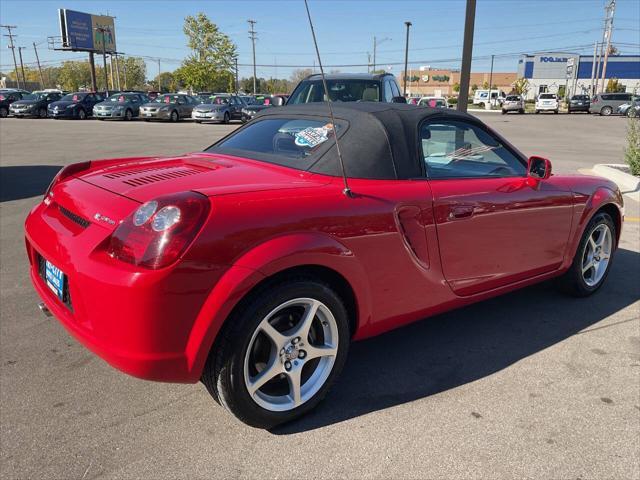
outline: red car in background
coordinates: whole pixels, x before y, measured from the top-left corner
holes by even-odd
[[[514,146],[474,117],[453,111],[405,105],[367,102],[334,105],[335,124],[329,120],[325,103],[270,109],[202,152],[171,158],[135,158],[92,161],[66,166],[55,178],[41,203],[30,212],[25,226],[32,281],[44,304],[77,339],[113,366],[140,378],[172,382],[203,382],[214,398],[246,424],[268,428],[304,414],[320,402],[345,364],[350,341],[366,338],[427,317],[557,276],[563,289],[579,297],[594,293],[606,280],[623,223],[623,199],[615,184],[597,177],[552,175],[550,161],[537,157],[525,158]],[[338,136],[350,190],[345,190],[334,135]]]

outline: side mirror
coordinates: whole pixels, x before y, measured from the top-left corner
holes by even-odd
[[[406,98],[402,96],[397,96],[392,98],[392,103],[402,103],[406,104],[407,102]]]
[[[284,104],[284,100],[283,98],[279,96],[276,96],[272,98],[272,105],[275,106],[283,106]]]
[[[531,156],[528,161],[528,176],[538,179],[548,179],[551,175],[552,171],[552,167],[551,162],[547,159],[537,156]]]

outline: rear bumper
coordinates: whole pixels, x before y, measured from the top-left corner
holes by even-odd
[[[194,325],[208,294],[222,272],[222,268],[210,267],[205,270],[183,259],[173,266],[158,270],[143,270],[112,259],[100,250],[110,235],[110,229],[93,221],[84,229],[77,228],[54,211],[57,207],[40,204],[28,215],[25,225],[27,251],[30,263],[30,277],[36,291],[49,310],[71,334],[90,350],[116,368],[133,376],[149,380],[186,383],[198,382],[201,373],[200,344],[189,343]],[[39,256],[49,261],[65,273],[70,300],[65,304],[49,288],[39,273]]]
[[[559,105],[536,105],[535,108],[535,110],[542,111],[555,111],[559,109]]]

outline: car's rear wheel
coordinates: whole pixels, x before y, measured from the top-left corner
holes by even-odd
[[[613,112],[613,111],[612,107],[608,106],[604,106],[600,111],[600,115],[604,116],[608,116],[612,114]]]
[[[616,226],[610,215],[604,212],[600,212],[591,219],[582,237],[572,264],[570,268],[560,279],[560,285],[567,293],[581,297],[590,295],[599,289],[605,281],[610,269],[613,255],[616,249]]]
[[[8,109],[4,107],[0,107],[0,118],[6,118],[8,115]]]
[[[637,113],[633,107],[630,107],[627,111],[627,117],[631,118],[635,118],[637,115],[638,117]]]
[[[128,108],[125,112],[124,120],[126,121],[130,121],[133,117],[133,114],[131,110],[129,109]]]
[[[85,120],[87,116],[85,111],[83,110],[85,109],[79,109],[78,114],[78,119],[83,120]]]
[[[508,112],[504,109],[502,109],[501,113],[504,115]]]
[[[46,108],[42,108],[38,110],[38,114],[39,118],[47,118],[47,112]]]
[[[224,124],[228,124],[230,121],[230,116],[228,112],[225,112],[224,116],[223,121]]]
[[[519,109],[519,114],[524,114],[525,112],[525,110],[523,109]]]
[[[326,283],[310,277],[299,277],[272,284],[252,295],[230,318],[211,352],[201,379],[213,397],[245,424],[260,428],[270,428],[303,415],[315,407],[326,394],[343,367],[349,346],[350,334],[347,312],[342,300]]]
[[[171,112],[170,117],[170,121],[175,123],[179,121],[179,117],[178,112],[174,110],[174,111]]]

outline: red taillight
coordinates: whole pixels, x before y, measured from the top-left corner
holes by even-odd
[[[206,219],[210,209],[210,202],[206,196],[192,192],[184,192],[177,194],[159,198],[151,202],[147,202],[126,218],[116,229],[110,239],[107,249],[107,253],[114,258],[134,265],[152,269],[157,269],[170,265],[180,256],[195,237]]]
[[[45,199],[56,184],[69,177],[80,172],[87,170],[91,167],[91,161],[82,162],[69,165],[61,169],[56,175],[51,182],[44,195]]]

